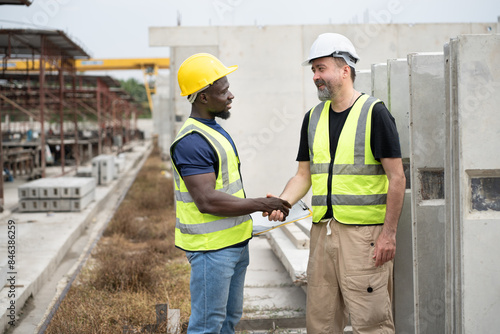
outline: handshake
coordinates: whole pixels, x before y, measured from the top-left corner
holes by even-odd
[[[286,217],[287,217],[292,206],[289,202],[278,197],[268,193],[266,198],[261,199],[265,202],[266,208],[265,210],[262,210],[262,217],[268,217],[268,221],[285,221]]]

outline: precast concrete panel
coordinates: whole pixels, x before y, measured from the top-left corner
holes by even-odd
[[[388,89],[388,100],[387,105],[389,110],[395,119],[399,135],[402,157],[404,161],[410,157],[409,146],[409,88],[408,65],[406,57],[405,59],[390,59],[387,61]]]
[[[455,175],[446,175],[447,183],[453,183],[453,209],[447,217],[447,224],[451,226],[452,235],[450,242],[452,251],[459,252],[457,256],[447,256],[454,261],[450,265],[456,278],[452,280],[456,293],[452,296],[454,307],[450,316],[456,324],[453,333],[491,333],[500,328],[500,307],[498,291],[500,291],[500,262],[498,258],[500,247],[498,240],[500,233],[500,157],[497,153],[500,140],[500,118],[497,113],[500,103],[500,69],[498,65],[500,50],[500,35],[490,35],[462,35],[450,41],[448,53],[449,74],[447,87],[451,90],[449,94],[450,140],[446,143],[454,147],[446,148],[455,155],[449,160],[453,165],[450,172]]]
[[[411,155],[410,159],[411,173],[413,253],[414,278],[415,333],[445,333],[445,234],[444,207],[445,203],[444,182],[445,126],[445,110],[444,53],[416,53],[408,55],[410,100],[410,141]]]
[[[371,95],[371,70],[360,70],[356,71],[356,76],[354,84],[354,87],[357,91],[362,92],[366,94]]]
[[[388,103],[388,86],[387,67],[387,63],[379,63],[371,65],[371,95],[381,100],[387,105]]]
[[[394,313],[394,320],[397,333],[414,333],[414,304],[413,281],[413,261],[411,214],[411,190],[406,188],[402,210],[398,225],[396,240],[396,254],[394,260],[394,299],[393,303]]]

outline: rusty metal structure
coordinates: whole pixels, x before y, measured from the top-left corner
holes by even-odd
[[[75,64],[76,60],[89,59],[89,54],[79,45],[63,32],[58,30],[13,29],[0,29],[0,128],[2,143],[0,147],[0,165],[11,170],[14,175],[27,174],[29,178],[44,177],[47,163],[53,163],[52,155],[56,163],[61,164],[61,174],[66,175],[65,166],[70,164],[76,167],[81,163],[103,152],[103,147],[115,145],[120,147],[138,133],[136,124],[131,124],[132,117],[136,120],[141,109],[127,93],[121,89],[119,82],[108,76],[90,76],[78,74]],[[10,69],[8,63],[13,60],[26,63],[22,71]],[[0,181],[0,206],[3,206],[3,176]]]

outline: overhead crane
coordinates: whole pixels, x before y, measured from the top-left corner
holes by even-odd
[[[80,72],[93,71],[124,70],[142,70],[144,77],[144,84],[148,98],[148,102],[151,112],[153,107],[152,100],[152,94],[156,93],[155,78],[158,74],[159,69],[170,69],[170,58],[141,58],[121,59],[75,59],[75,69]],[[39,71],[39,61],[29,60],[9,60],[0,64],[0,68],[5,71]],[[47,71],[54,70],[58,69],[46,61],[45,66]]]

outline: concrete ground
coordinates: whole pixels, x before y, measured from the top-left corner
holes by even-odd
[[[0,332],[11,334],[42,333],[50,312],[65,293],[69,283],[74,277],[108,221],[112,216],[120,199],[134,179],[136,174],[150,150],[150,144],[137,144],[126,156],[125,170],[119,174],[119,178],[105,186],[96,186],[96,199],[80,212],[30,213],[17,212],[18,198],[17,188],[28,181],[20,175],[14,182],[8,182],[4,184],[5,211],[0,214],[0,256],[7,259],[8,226],[14,225],[16,229],[16,245],[14,270],[7,270],[7,278],[14,279],[0,291]],[[267,333],[274,329],[274,333],[286,328],[286,333],[306,333],[303,328],[305,321],[305,292],[299,287],[294,285],[287,271],[279,259],[275,256],[265,235],[250,240],[250,251],[251,261],[248,269],[245,287],[244,315],[239,327],[242,333]],[[48,178],[61,173],[61,167],[49,167],[46,172]],[[14,305],[16,317],[9,317],[12,313],[8,308]],[[16,326],[8,325],[11,320]]]

